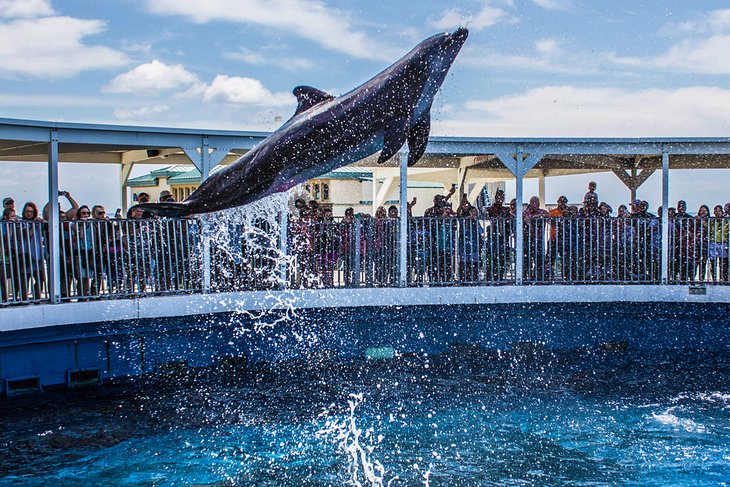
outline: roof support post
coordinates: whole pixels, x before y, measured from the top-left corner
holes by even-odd
[[[523,190],[524,175],[542,160],[543,154],[537,152],[525,157],[523,150],[517,145],[515,155],[505,153],[495,154],[506,167],[515,175],[516,181],[516,204],[515,227],[515,282],[518,286],[523,284],[523,268],[524,264],[523,260],[524,246],[523,209],[523,203],[524,199]]]
[[[53,304],[59,303],[61,297],[60,292],[61,288],[60,275],[60,224],[58,198],[58,169],[59,159],[58,144],[59,140],[58,129],[52,128],[50,131],[48,150],[48,182],[49,210],[48,233],[48,249],[49,257],[48,268],[49,272],[48,281],[49,300]]]
[[[662,233],[661,274],[661,284],[668,284],[669,272],[669,219],[668,215],[669,199],[669,154],[665,147],[662,150],[662,206],[661,229]]]
[[[210,176],[210,171],[218,165],[225,157],[228,153],[228,149],[215,148],[211,150],[208,136],[202,136],[201,147],[182,147],[182,149],[201,174],[201,182],[206,180]]]
[[[651,168],[642,169],[639,173],[635,167],[630,170],[630,174],[622,169],[613,169],[613,173],[630,189],[630,201],[632,202],[636,200],[637,190],[655,171],[655,169]]]
[[[516,173],[516,199],[515,232],[515,282],[518,286],[523,284],[524,267],[524,238],[523,215],[523,203],[524,199],[523,190],[523,170],[524,154],[519,148],[516,157],[515,171]]]
[[[371,202],[372,208],[371,213],[374,217],[377,207],[378,187],[377,169],[373,169],[372,176],[372,181]]]
[[[400,193],[399,202],[400,206],[399,217],[400,215],[399,224],[399,287],[407,287],[407,254],[408,232],[408,222],[409,218],[407,208],[408,203],[407,198],[408,198],[407,189],[408,150],[404,150],[400,155],[400,178],[399,185]]]
[[[538,196],[543,207],[546,203],[546,194],[545,179],[545,175],[544,171],[541,171],[538,177]]]
[[[127,183],[132,170],[135,163],[129,163],[120,165],[120,177],[121,199],[122,214],[126,215],[128,208],[128,190]]]
[[[387,200],[387,196],[390,191],[395,179],[394,177],[387,177],[384,181],[382,186],[378,190],[376,199],[374,202],[375,208],[373,214],[374,215],[377,208],[384,205],[386,200]]]

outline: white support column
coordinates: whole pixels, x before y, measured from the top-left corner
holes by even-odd
[[[408,217],[407,206],[408,202],[407,181],[407,174],[408,150],[404,150],[400,155],[400,177],[399,186],[400,192],[399,201],[400,205],[399,252],[399,287],[407,287],[407,254],[408,232]]]
[[[661,284],[667,284],[669,276],[669,220],[668,216],[669,196],[669,155],[666,149],[662,149],[662,218],[661,222],[662,226],[662,240],[661,269]]]
[[[374,217],[377,207],[378,185],[377,173],[377,169],[373,169],[372,178],[372,189],[371,193],[372,197],[371,199],[372,209],[371,213]]]
[[[129,208],[128,195],[128,190],[127,183],[130,175],[133,168],[134,163],[130,163],[126,164],[120,164],[120,200],[121,204],[122,214],[125,215]]]
[[[523,212],[522,208],[524,199],[523,190],[523,185],[524,177],[528,171],[535,167],[540,161],[544,154],[537,152],[532,153],[526,158],[521,148],[517,146],[514,158],[511,154],[505,153],[501,153],[495,154],[506,167],[515,175],[516,181],[516,199],[515,232],[515,283],[522,286],[523,280],[523,247],[524,243]]]
[[[524,240],[523,217],[523,183],[524,175],[523,170],[524,154],[519,148],[516,155],[515,174],[516,172],[516,204],[515,227],[515,282],[518,286],[523,284],[523,256]]]
[[[540,204],[544,207],[546,203],[546,199],[545,192],[546,194],[545,180],[545,176],[544,171],[540,171],[538,178],[538,196],[540,200]]]
[[[50,130],[49,144],[48,149],[48,188],[49,210],[48,233],[48,248],[49,256],[48,269],[49,273],[48,278],[49,301],[54,304],[60,302],[61,294],[60,267],[60,225],[58,200],[59,196],[58,191],[58,165],[59,161],[58,146],[58,130],[54,128]]]

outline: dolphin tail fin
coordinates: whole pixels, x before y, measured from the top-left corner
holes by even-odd
[[[183,203],[173,202],[161,202],[157,203],[141,203],[130,208],[127,213],[128,217],[131,215],[132,211],[138,208],[157,216],[164,217],[177,218],[189,215],[190,213],[187,205]]]
[[[388,121],[384,128],[384,146],[378,159],[378,165],[388,160],[396,154],[406,142],[409,122],[408,116],[403,116],[395,117]]]
[[[420,118],[414,126],[409,130],[407,139],[408,141],[409,153],[407,165],[412,166],[422,157],[426,149],[430,132],[430,111],[426,111]]]

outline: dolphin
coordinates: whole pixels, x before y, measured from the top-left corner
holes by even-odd
[[[460,28],[452,33],[441,33],[425,39],[398,61],[362,85],[338,97],[308,86],[297,86],[293,91],[298,103],[295,113],[286,123],[237,160],[209,177],[184,202],[140,203],[129,210],[138,208],[159,216],[176,217],[219,211],[247,204],[274,193],[285,191],[298,184],[381,151],[377,163],[382,163],[397,154],[407,141],[409,151],[408,166],[415,164],[426,150],[430,128],[430,111],[435,96],[468,35],[468,29]]]

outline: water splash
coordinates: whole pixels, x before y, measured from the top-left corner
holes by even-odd
[[[380,487],[384,486],[385,469],[381,462],[372,458],[372,454],[376,447],[383,439],[382,435],[375,435],[373,428],[369,428],[364,431],[357,426],[356,410],[363,400],[363,394],[350,394],[348,401],[349,415],[343,419],[327,419],[324,428],[316,433],[320,436],[331,438],[348,457],[348,471],[349,477],[348,484],[360,487],[366,485]],[[395,477],[386,482],[388,486],[399,477]],[[325,411],[322,416],[328,415],[330,411]]]
[[[206,253],[206,246],[210,247],[211,263],[211,289],[224,283],[232,290],[245,290],[252,287],[264,291],[263,302],[251,310],[247,301],[242,298],[233,303],[234,313],[253,323],[253,331],[258,332],[273,329],[278,325],[299,317],[298,297],[288,288],[288,271],[296,267],[296,257],[283,250],[282,243],[287,242],[286,231],[290,192],[276,194],[244,206],[218,212],[202,215],[200,221],[203,231],[201,242],[201,255]],[[241,326],[235,331],[246,334],[250,330]],[[215,265],[224,262],[229,265]]]

